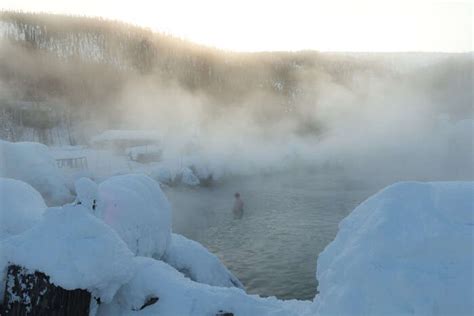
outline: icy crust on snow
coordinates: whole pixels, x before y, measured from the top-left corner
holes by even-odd
[[[474,311],[473,273],[474,259],[474,182],[450,182],[428,183],[406,182],[392,185],[365,201],[340,223],[337,237],[319,256],[317,269],[318,289],[320,293],[315,299],[314,310],[318,315],[403,315],[407,314],[426,315],[469,315]]]
[[[57,167],[53,157],[46,146],[38,143],[26,142],[13,143],[0,140],[0,177],[12,178],[26,182],[32,186],[41,193],[46,202],[51,205],[60,205],[72,200],[72,196],[67,188],[65,179]]]
[[[51,282],[66,289],[87,289],[96,297],[100,297],[101,301],[108,302],[112,299],[117,290],[133,276],[135,266],[132,253],[118,235],[104,223],[95,217],[85,207],[68,205],[61,208],[50,208],[44,214],[42,221],[29,230],[19,235],[3,240],[0,244],[0,271],[2,271],[2,284],[4,284],[6,268],[9,262],[22,266],[32,271],[40,271],[50,276]]]
[[[25,231],[41,220],[43,212],[47,208],[42,197],[36,190],[27,183],[17,180],[6,178],[0,178],[0,240],[2,240],[13,235],[19,234]]]
[[[108,304],[103,304],[99,307],[98,316],[140,315],[201,316],[215,315],[220,311],[231,312],[235,315],[262,315],[299,316],[306,315],[311,301],[282,301],[275,298],[262,298],[255,295],[247,295],[243,290],[236,288],[213,287],[205,284],[197,283],[185,277],[166,263],[149,258],[136,257],[135,262],[137,266],[135,274],[131,281],[121,288],[112,302]],[[151,297],[159,297],[158,302],[143,309],[139,310],[146,300]]]
[[[145,175],[133,174],[112,177],[99,184],[97,198],[97,209],[93,212],[106,223],[113,228],[124,241],[135,255],[151,257],[161,258],[165,251],[169,243],[171,236],[171,207],[158,182],[157,182]]]
[[[172,233],[171,242],[166,251],[163,260],[191,279],[197,282],[216,286],[245,288],[242,284],[222,263],[217,257],[200,244],[183,236]]]

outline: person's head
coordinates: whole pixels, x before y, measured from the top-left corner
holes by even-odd
[[[240,193],[237,192],[234,194],[235,198],[240,198]]]

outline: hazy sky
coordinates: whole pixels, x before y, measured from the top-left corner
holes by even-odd
[[[153,1],[138,0],[128,1],[104,0],[0,0],[0,8],[28,11],[37,11],[106,17],[120,20],[166,32],[197,42],[225,49],[244,51],[313,49],[327,51],[473,51],[473,16],[474,0],[449,1],[425,0],[364,1],[336,0],[289,0],[285,1],[271,0],[211,0],[187,1],[183,0]]]

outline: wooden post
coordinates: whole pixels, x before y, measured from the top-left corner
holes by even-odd
[[[11,265],[8,267],[3,304],[3,308],[0,312],[1,315],[16,316],[30,315],[35,316],[64,316],[68,315],[73,316],[88,316],[90,307],[91,295],[88,291],[80,289],[70,290],[66,290],[49,282],[49,277],[43,273],[36,271],[32,273],[24,268],[17,265]]]

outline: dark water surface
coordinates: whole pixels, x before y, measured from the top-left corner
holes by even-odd
[[[316,292],[316,284],[315,273],[317,256],[334,238],[337,232],[338,223],[356,206],[376,191],[374,187],[346,177],[342,174],[307,172],[299,172],[260,177],[254,176],[224,181],[213,187],[196,189],[176,188],[165,190],[173,207],[173,230],[201,243],[220,258],[224,263],[243,283],[249,293],[267,296],[276,296],[283,299],[312,299]],[[232,215],[233,194],[239,191],[245,204],[243,219],[235,220]]]

